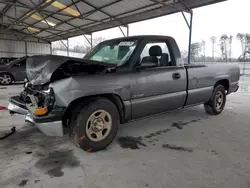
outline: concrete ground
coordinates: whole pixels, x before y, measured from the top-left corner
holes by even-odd
[[[176,111],[137,121],[121,126],[115,141],[106,150],[95,153],[87,153],[75,147],[69,140],[67,136],[60,138],[46,137],[37,128],[23,122],[25,117],[18,115],[10,116],[7,111],[0,110],[0,134],[2,135],[12,127],[16,126],[17,132],[7,138],[0,141],[0,188],[7,188],[19,187],[42,188],[141,188],[145,187],[152,188],[235,188],[250,188],[250,111],[249,81],[243,80],[241,86],[241,90],[237,93],[229,96],[224,112],[218,116],[210,116],[205,113],[202,106]],[[22,89],[22,85],[14,85],[7,88],[0,86],[0,105],[7,105],[9,96],[19,93]]]

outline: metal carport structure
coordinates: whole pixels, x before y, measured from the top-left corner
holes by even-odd
[[[54,41],[62,40],[81,35],[91,35],[95,32],[119,26],[124,35],[127,35],[122,31],[121,27],[126,27],[129,35],[129,29],[128,24],[149,19],[171,14],[181,11],[190,30],[189,35],[189,58],[190,56],[190,49],[192,29],[192,23],[193,13],[192,9],[220,2],[225,1],[226,0],[56,0],[0,0],[0,39],[10,40],[14,39],[20,41],[46,43],[50,44]],[[190,14],[190,20],[188,21],[183,12],[186,12]],[[93,44],[90,40],[89,44]]]

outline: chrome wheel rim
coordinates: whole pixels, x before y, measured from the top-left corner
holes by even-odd
[[[223,101],[224,97],[222,92],[220,91],[219,90],[216,94],[215,100],[216,106],[216,110],[220,110],[223,105]]]
[[[94,142],[98,142],[103,140],[108,136],[111,131],[112,127],[112,120],[111,116],[107,111],[103,110],[97,110],[89,116],[89,117],[86,124],[86,134],[90,140]]]
[[[0,83],[3,84],[9,84],[11,81],[11,76],[7,74],[2,74],[4,75],[0,75]]]

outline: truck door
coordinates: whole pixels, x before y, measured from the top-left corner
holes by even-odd
[[[132,114],[132,118],[137,118],[145,116],[163,112],[168,110],[180,108],[184,105],[186,98],[186,83],[187,81],[185,68],[183,67],[171,66],[171,60],[167,46],[166,42],[149,42],[145,47],[142,53],[139,67],[137,70],[137,72],[132,75],[133,82],[131,86],[131,94]]]

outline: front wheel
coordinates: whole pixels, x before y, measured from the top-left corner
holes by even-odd
[[[213,92],[212,96],[209,102],[204,104],[204,108],[207,113],[213,115],[217,115],[221,113],[224,109],[226,102],[226,95],[225,88],[221,85],[216,85]]]
[[[119,121],[119,114],[117,109],[114,103],[109,100],[104,98],[100,98],[89,103],[85,105],[79,110],[77,115],[74,117],[72,122],[70,126],[70,136],[75,144],[79,147],[86,151],[91,152],[95,152],[104,149],[112,142],[116,135],[118,129]]]
[[[9,85],[13,82],[13,78],[12,75],[11,75],[7,73],[0,73],[0,84],[3,85]]]

